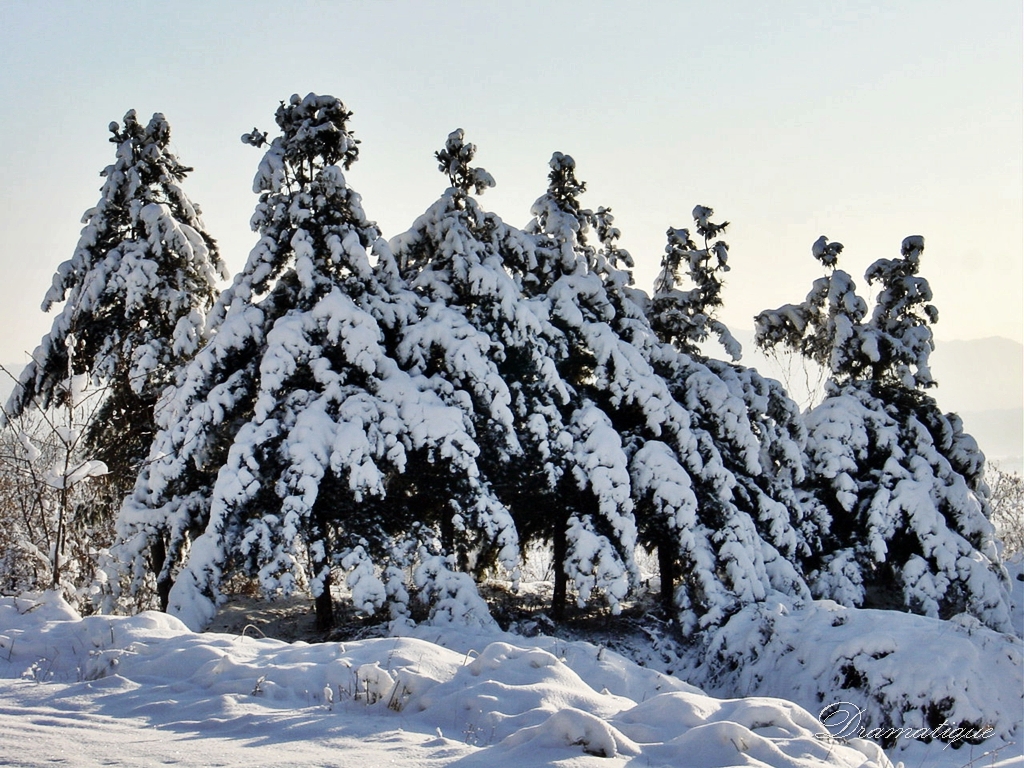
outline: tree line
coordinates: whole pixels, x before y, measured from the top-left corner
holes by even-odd
[[[406,623],[426,612],[435,620],[486,620],[477,585],[486,578],[516,585],[526,549],[543,546],[553,558],[552,615],[601,600],[613,614],[641,587],[636,552],[656,554],[661,610],[688,636],[719,625],[740,608],[775,592],[944,617],[967,612],[997,630],[1010,627],[1007,579],[993,525],[984,456],[955,414],[943,414],[929,394],[934,306],[921,266],[924,238],[907,237],[895,257],[876,260],[864,275],[878,293],[872,307],[838,264],[843,245],[821,237],[810,250],[824,271],[802,302],[764,311],[755,318],[756,342],[762,349],[797,352],[828,372],[824,401],[803,413],[779,383],[739,363],[741,349],[718,316],[728,264],[727,223],[699,204],[688,228],[669,227],[659,275],[649,293],[637,287],[610,208],[585,209],[575,161],[556,151],[550,162],[549,183],[522,229],[508,224],[479,203],[495,180],[474,162],[475,146],[455,130],[435,156],[448,186],[407,231],[386,239],[344,176],[359,155],[346,106],[335,97],[310,94],[280,103],[274,135],[254,129],[241,139],[263,153],[254,181],[256,246],[226,289],[224,260],[182,185],[190,170],[169,149],[170,127],[160,113],[143,125],[133,111],[109,127],[116,155],[72,258],[59,266],[43,309],[64,303],[6,404],[6,452],[25,469],[40,466],[27,422],[35,413],[80,412],[80,391],[92,386],[98,400],[62,453],[75,466],[51,486],[83,487],[103,471],[102,493],[48,504],[87,535],[87,563],[62,582],[60,542],[49,544],[50,586],[75,591],[100,611],[160,607],[199,629],[212,620],[226,580],[240,573],[255,579],[268,595],[308,590],[324,632],[334,623],[333,586],[343,582],[355,608]],[[720,341],[729,362],[706,355],[708,339]]]

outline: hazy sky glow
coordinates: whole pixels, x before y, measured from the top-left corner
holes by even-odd
[[[0,0],[0,171],[5,182],[0,190],[0,362],[21,362],[53,321],[38,309],[56,266],[74,252],[82,213],[98,199],[99,171],[114,159],[105,126],[133,107],[144,120],[156,110],[167,114],[180,160],[196,168],[185,184],[233,271],[241,266],[255,238],[247,226],[255,201],[250,186],[261,154],[238,140],[251,127],[274,132],[273,113],[280,99],[313,91],[338,95],[355,114],[350,126],[364,144],[348,179],[388,238],[406,229],[447,186],[432,157],[450,131],[461,126],[498,184],[481,202],[516,226],[528,222],[530,205],[546,188],[547,161],[555,149],[573,155],[588,186],[587,207],[610,206],[637,263],[637,284],[650,288],[669,226],[690,226],[689,211],[700,202],[734,223],[728,235],[732,265],[723,318],[737,329],[750,328],[758,310],[802,299],[819,272],[809,246],[822,233],[847,245],[841,265],[857,278],[876,257],[896,255],[904,235],[923,234],[928,246],[922,263],[940,312],[939,340],[1000,335],[1022,341],[1024,178],[1022,102],[1022,9],[1019,0],[893,2],[872,8],[862,2],[433,3],[399,2],[271,3],[267,2],[55,3]]]

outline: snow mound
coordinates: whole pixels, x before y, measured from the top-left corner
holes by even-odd
[[[800,608],[781,595],[777,601],[745,608],[709,638],[701,665],[693,664],[694,678],[708,689],[726,695],[733,692],[784,697],[821,716],[829,706],[843,705],[845,713],[838,732],[829,724],[834,735],[848,737],[879,728],[891,733],[879,737],[886,747],[909,748],[915,740],[893,729],[929,730],[952,747],[1003,742],[1019,742],[1023,734],[1020,714],[1024,705],[1024,648],[1019,637],[990,630],[973,617],[962,615],[946,621],[892,611],[849,609],[831,601],[816,601]],[[963,728],[965,733],[984,733],[984,738],[942,738],[952,734],[951,728]]]
[[[55,595],[0,599],[0,735],[0,753],[17,748],[23,765],[52,763],[48,753],[63,744],[83,764],[113,757],[126,764],[144,764],[128,745],[146,728],[149,762],[199,766],[216,749],[218,766],[335,764],[329,755],[343,747],[368,765],[393,761],[415,765],[506,766],[676,765],[701,766],[890,766],[884,754],[871,744],[840,744],[821,736],[823,728],[812,714],[786,701],[767,698],[717,700],[683,682],[640,667],[603,648],[585,643],[432,628],[434,641],[410,636],[312,645],[221,634],[195,634],[174,617],[151,612],[132,617],[95,616],[80,618]],[[90,722],[93,733],[81,727],[65,732],[72,714],[77,722]],[[101,723],[110,737],[95,740]],[[32,713],[31,722],[19,720],[14,713]],[[480,652],[462,649],[472,642]]]

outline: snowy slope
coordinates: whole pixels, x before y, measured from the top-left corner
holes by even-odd
[[[813,715],[791,703],[772,698],[714,699],[681,681],[638,666],[598,646],[544,638],[530,640],[502,635],[486,636],[429,627],[429,636],[312,645],[221,634],[193,634],[174,618],[151,612],[132,617],[78,617],[66,604],[50,595],[0,599],[0,763],[12,765],[358,766],[550,766],[732,766],[889,766],[879,748],[867,742],[840,743],[815,736],[824,730]]]

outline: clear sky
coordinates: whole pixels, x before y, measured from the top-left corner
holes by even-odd
[[[406,229],[447,186],[432,157],[450,131],[462,127],[499,185],[481,201],[513,225],[526,224],[531,203],[546,189],[547,160],[556,149],[576,157],[579,177],[588,182],[587,207],[611,206],[637,264],[637,284],[650,288],[669,226],[689,226],[692,206],[705,203],[730,222],[731,266],[723,318],[736,329],[749,329],[758,310],[801,300],[820,271],[809,250],[821,233],[846,245],[841,266],[859,278],[871,260],[896,255],[904,235],[925,235],[924,275],[930,279],[941,316],[935,332],[940,341],[1000,335],[1024,341],[1022,251],[1024,240],[1024,123],[1022,119],[1022,10],[1020,0],[852,2],[477,2],[49,2],[0,0],[0,322],[0,362],[21,362],[53,321],[38,308],[57,265],[72,256],[83,212],[98,200],[99,173],[114,157],[105,126],[133,107],[144,120],[156,110],[167,114],[180,160],[196,168],[185,185],[234,272],[256,239],[247,226],[255,200],[250,187],[261,154],[238,139],[255,126],[272,132],[278,101],[312,91],[337,95],[355,113],[350,126],[364,144],[348,179],[388,238]]]

